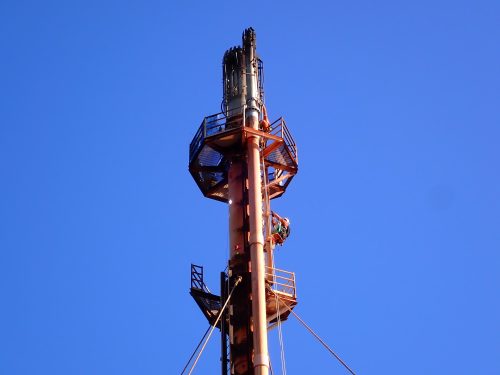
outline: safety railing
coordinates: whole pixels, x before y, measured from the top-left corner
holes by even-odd
[[[283,139],[287,148],[290,152],[293,159],[298,163],[297,156],[297,147],[293,138],[290,132],[287,127],[284,119],[281,117],[272,123],[270,127],[271,129],[270,134],[274,135]]]
[[[203,144],[204,139],[211,136],[225,132],[238,127],[245,126],[244,122],[245,116],[245,106],[230,110],[231,116],[228,118],[224,112],[217,113],[204,118],[193,139],[190,144],[189,160],[190,164],[199,151]]]
[[[203,275],[203,267],[197,265],[191,264],[191,288],[198,289],[208,293],[212,293],[210,291],[204,282]]]
[[[204,135],[204,120],[202,123],[195,134],[192,141],[191,140],[189,151],[189,162],[191,163],[198,152],[203,143]]]
[[[235,114],[230,117],[227,117],[224,112],[217,113],[204,118],[193,139],[190,145],[189,162],[191,163],[202,147],[204,139],[208,137],[223,133],[232,129],[245,126],[245,118],[246,106],[244,106],[231,111]],[[282,117],[271,124],[269,134],[282,138],[293,159],[297,162],[297,148],[294,140],[286,125],[285,121]]]
[[[285,294],[291,297],[296,298],[296,291],[295,274],[292,272],[266,266],[266,280],[268,280],[272,283],[271,288],[276,292]]]
[[[203,124],[204,130],[204,137],[208,137],[236,128],[244,126],[244,109],[243,112],[234,112],[236,113],[228,118],[223,112],[217,114],[206,117]]]
[[[204,118],[203,124],[204,138],[221,132],[226,129],[226,119],[225,114],[221,112]]]

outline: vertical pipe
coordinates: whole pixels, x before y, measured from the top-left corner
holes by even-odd
[[[243,163],[240,158],[233,158],[230,165],[228,173],[228,186],[229,208],[229,228],[230,260],[238,253],[241,253],[245,251],[244,247],[245,243],[244,238],[244,212],[245,206],[243,197],[245,188],[244,183],[245,177],[244,179]]]
[[[221,340],[221,375],[228,375],[228,363],[227,359],[228,355],[227,350],[227,311],[224,311],[220,322]],[[222,307],[227,299],[228,290],[227,289],[227,280],[225,272],[221,272],[220,277],[221,304]]]
[[[249,174],[249,196],[250,240],[251,276],[252,292],[253,337],[254,345],[254,366],[256,375],[268,375],[269,367],[267,336],[266,303],[265,296],[265,272],[264,253],[263,249],[264,245],[264,240],[262,230],[262,209],[261,180],[259,162],[259,146],[257,137],[252,137],[248,140]]]
[[[229,308],[230,371],[233,375],[247,375],[253,373],[251,356],[253,345],[253,337],[251,333],[251,289],[249,264],[248,213],[246,152],[244,152],[244,143],[242,142],[234,146],[228,173],[229,223],[229,250],[230,254],[229,269],[229,289],[237,277],[241,276],[243,280],[232,296]],[[226,116],[233,127],[244,126],[244,113],[246,77],[244,53],[241,46],[227,50],[223,58],[224,86],[224,97]],[[243,118],[242,124],[237,123]]]
[[[248,172],[249,223],[250,229],[250,249],[251,271],[252,301],[253,335],[254,353],[253,362],[255,375],[269,375],[269,364],[267,334],[265,283],[264,245],[262,215],[262,184],[260,162],[260,137],[252,135],[247,138]],[[258,95],[257,88],[257,62],[255,54],[255,34],[253,29],[247,29],[244,34],[243,41],[246,64],[247,90],[246,94],[248,109],[246,115],[246,126],[257,130],[259,113],[257,99]]]
[[[265,247],[266,249],[266,266],[269,268],[265,271],[268,271],[269,273],[266,278],[267,280],[268,281],[272,282],[273,280],[273,276],[272,272],[274,268],[274,258],[273,260],[274,245],[271,239],[267,240],[266,241]]]
[[[266,235],[264,249],[266,253],[266,265],[269,269],[265,268],[265,272],[270,272],[266,276],[266,281],[272,282],[273,280],[272,272],[271,272],[274,267],[273,253],[274,251],[274,244],[272,238],[272,231],[273,227],[272,224],[270,203],[269,192],[267,187],[269,183],[268,175],[269,171],[268,168],[263,165],[264,171],[264,182],[267,186],[264,186],[264,208],[265,210],[264,215],[265,221],[264,226]]]

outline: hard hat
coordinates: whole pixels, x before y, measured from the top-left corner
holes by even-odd
[[[290,224],[290,220],[287,218],[284,219],[288,225]]]

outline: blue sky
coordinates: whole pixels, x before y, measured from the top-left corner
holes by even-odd
[[[299,173],[284,196],[272,202],[274,209],[292,220],[292,234],[275,259],[278,267],[296,272],[299,302],[296,311],[360,374],[500,374],[500,254],[499,92],[500,82],[500,5],[494,1],[334,2],[312,0],[307,2],[97,1],[2,1],[0,11],[0,374],[178,374],[208,325],[188,294],[190,262],[204,265],[207,281],[215,290],[227,257],[227,206],[203,198],[187,170],[188,146],[203,117],[219,111],[221,98],[221,58],[226,49],[239,43],[244,27],[256,28],[258,50],[265,64],[267,105],[271,119],[283,115],[299,147]],[[283,327],[288,374],[344,374],[348,373],[292,318]],[[195,372],[212,375],[219,370],[218,336],[213,337]],[[280,369],[278,341],[274,332],[270,339],[275,374]]]

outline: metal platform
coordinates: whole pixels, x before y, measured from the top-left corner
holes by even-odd
[[[289,306],[292,310],[297,304],[295,273],[275,268],[266,267],[266,284],[268,288],[266,291],[266,310],[267,320],[271,329],[277,321],[279,315],[280,321],[286,321],[290,313]],[[214,325],[221,309],[221,297],[212,293],[205,284],[203,278],[203,267],[191,264],[191,283],[190,294],[193,298],[208,321],[210,325]],[[220,330],[220,325],[217,326]]]
[[[210,325],[214,325],[221,309],[221,297],[211,293],[211,292],[205,284],[203,278],[203,267],[192,264],[191,267],[191,282],[190,295],[192,296],[202,312],[207,319]]]
[[[211,326],[214,326],[221,312],[222,307],[227,299],[228,278],[226,272],[221,272],[221,297],[212,293],[204,282],[203,273],[203,267],[197,265],[191,264],[191,284],[190,293]],[[230,344],[228,332],[229,332],[228,310],[226,308],[220,317],[217,326],[221,334],[221,360],[222,374],[229,375],[228,366],[230,362],[229,353]]]
[[[257,135],[261,137],[264,165],[267,171],[267,177],[270,199],[276,198],[282,195],[298,170],[297,148],[283,118],[280,118],[271,124],[271,131],[265,132],[245,126],[245,112],[227,118],[221,113],[205,117],[194,137],[190,145],[189,162],[189,170],[204,196],[224,202],[228,202],[228,193],[227,174],[231,157],[245,142],[248,135]]]
[[[271,329],[278,320],[278,316],[281,321],[287,320],[290,313],[289,308],[293,309],[297,304],[296,288],[295,279],[295,273],[275,268],[266,267],[266,284],[268,285],[268,289],[266,289],[266,309],[267,321]]]

